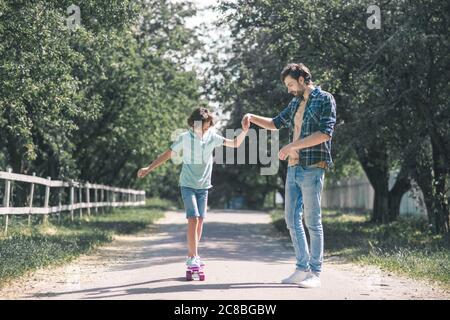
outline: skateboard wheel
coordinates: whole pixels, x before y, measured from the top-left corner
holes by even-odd
[[[204,273],[200,273],[199,275],[199,279],[200,281],[204,281],[205,279],[205,274]]]
[[[188,281],[192,281],[193,279],[192,272],[190,271],[186,271],[186,280]]]

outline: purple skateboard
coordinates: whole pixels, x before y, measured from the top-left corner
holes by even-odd
[[[187,267],[186,273],[186,277],[187,281],[191,281],[197,279],[201,281],[205,281],[204,265],[203,265],[199,267]]]

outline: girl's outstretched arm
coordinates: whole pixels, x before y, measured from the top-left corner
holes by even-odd
[[[168,160],[172,158],[175,153],[175,152],[170,149],[168,149],[163,153],[148,166],[140,169],[139,170],[137,174],[138,178],[142,178],[144,177],[149,173],[164,163]]]
[[[249,129],[249,125],[247,126],[243,126],[243,131],[234,139],[224,139],[224,143],[223,144],[227,147],[237,148],[241,145],[245,138]]]

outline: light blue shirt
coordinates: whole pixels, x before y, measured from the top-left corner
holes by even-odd
[[[217,147],[223,145],[224,137],[216,133],[214,129],[210,128],[201,138],[191,129],[179,135],[175,140],[171,146],[170,149],[177,153],[178,157],[181,152],[183,164],[178,185],[198,189],[207,189],[212,187],[211,183],[211,179],[213,163],[213,150]]]

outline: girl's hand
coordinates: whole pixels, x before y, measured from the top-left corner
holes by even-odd
[[[250,117],[245,116],[242,120],[242,128],[244,132],[247,132],[249,129],[250,125],[251,121],[250,123]]]
[[[149,172],[147,167],[146,167],[139,169],[139,170],[137,174],[138,178],[142,178],[146,176]]]

